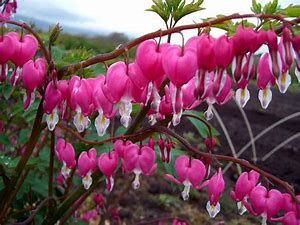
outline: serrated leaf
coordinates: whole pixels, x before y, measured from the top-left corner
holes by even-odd
[[[267,14],[272,14],[276,12],[277,11],[278,1],[279,0],[274,0],[272,1],[267,3],[263,8],[263,12]]]

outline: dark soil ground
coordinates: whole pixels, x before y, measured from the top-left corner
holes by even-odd
[[[247,214],[241,217],[237,215],[235,203],[227,196],[237,176],[236,166],[232,166],[230,170],[226,172],[227,193],[223,197],[221,201],[221,213],[213,220],[209,219],[205,207],[207,200],[207,195],[205,190],[200,192],[192,191],[189,201],[185,202],[180,198],[180,193],[182,189],[168,183],[161,176],[157,175],[146,178],[142,178],[141,188],[137,191],[132,190],[131,186],[132,176],[128,175],[123,179],[118,179],[117,183],[115,187],[112,200],[119,209],[120,215],[124,224],[158,224],[157,220],[171,217],[175,215],[186,220],[191,224],[196,225],[219,225],[223,224],[242,225],[261,224],[260,219],[256,218]],[[290,120],[277,127],[255,142],[258,159],[257,165],[263,169],[287,181],[294,186],[296,193],[300,193],[300,137],[286,145],[264,162],[260,160],[264,155],[286,139],[300,131],[300,117]],[[255,136],[267,127],[279,120],[293,113],[300,111],[300,93],[293,93],[289,92],[283,95],[276,90],[273,91],[273,99],[267,110],[263,110],[257,98],[257,90],[253,87],[250,91],[252,97],[244,109],[250,122],[254,135]],[[245,123],[239,110],[232,99],[230,102],[223,106],[216,108],[225,124],[237,152],[250,140]],[[220,133],[220,145],[217,149],[217,154],[225,154],[232,155],[229,146],[224,134],[215,117],[211,122],[217,129]],[[186,133],[190,131],[197,134],[195,128],[185,119],[177,129],[179,133]],[[252,158],[252,151],[250,146],[241,157],[250,161]],[[206,105],[200,106],[200,110],[206,110]],[[142,223],[146,220],[149,221],[153,220],[153,223]],[[162,224],[171,224],[169,219]],[[269,188],[273,187],[270,183]]]

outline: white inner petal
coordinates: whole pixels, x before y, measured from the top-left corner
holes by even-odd
[[[279,90],[281,93],[285,93],[290,85],[291,83],[291,76],[287,73],[281,73],[279,77],[278,78],[277,80],[276,78],[276,83],[278,86]]]
[[[92,183],[92,179],[91,174],[92,174],[90,170],[86,175],[86,176],[82,178],[82,182],[84,186],[84,187],[86,190],[89,189]]]
[[[53,131],[55,127],[59,120],[58,112],[57,108],[54,108],[51,114],[46,114],[46,120],[48,128],[51,131]]]
[[[63,162],[63,167],[61,169],[61,173],[65,179],[66,180],[70,175],[71,169],[67,167],[65,162]]]
[[[81,133],[82,132],[87,128],[88,128],[91,122],[90,121],[88,117],[89,116],[85,116],[81,113],[81,109],[79,106],[76,110],[76,114],[73,120],[73,122],[77,130],[77,131]]]
[[[215,205],[217,206],[211,205],[210,201],[208,201],[206,205],[206,208],[209,214],[210,218],[215,218],[218,213],[219,213],[221,208],[219,202]]]
[[[110,120],[106,118],[103,114],[102,108],[98,110],[99,115],[96,117],[95,121],[95,125],[97,132],[98,136],[103,136],[105,134],[108,127],[110,123]]]
[[[212,104],[208,103],[208,107],[206,111],[205,110],[204,114],[206,120],[211,120],[212,119],[214,115],[212,111]]]
[[[236,92],[236,93],[235,97],[237,102],[240,106],[241,107],[243,108],[249,100],[250,98],[250,93],[246,86],[244,89],[239,88]]]
[[[259,90],[258,97],[260,101],[262,108],[266,109],[270,103],[272,99],[272,94],[269,84],[265,89],[261,90]]]
[[[189,196],[189,194],[191,187],[192,183],[191,185],[190,181],[186,180],[184,182],[183,181],[184,189],[181,194],[182,194],[183,201],[184,199],[185,201],[188,200]]]
[[[123,126],[127,128],[131,122],[131,117],[130,115],[132,111],[132,104],[130,99],[128,98],[122,98],[120,102],[119,111],[119,113],[121,117],[120,121]]]
[[[132,186],[134,190],[135,190],[139,189],[140,185],[140,183],[139,179],[142,171],[139,169],[134,169],[133,171],[135,175],[134,181],[132,182]]]
[[[243,215],[247,210],[243,203],[241,202],[243,201],[239,201],[238,203],[237,201],[237,206],[239,215]]]

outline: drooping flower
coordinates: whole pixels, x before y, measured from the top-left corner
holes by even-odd
[[[300,81],[300,35],[299,35],[292,37],[292,46],[295,53],[295,62],[296,60],[295,74],[298,80],[299,83]]]
[[[73,144],[71,144],[60,138],[57,142],[55,150],[56,155],[58,158],[63,164],[63,166],[61,170],[61,173],[64,177],[66,179],[68,178],[71,171],[75,166],[76,164],[75,155],[75,151],[72,145]]]
[[[106,79],[104,84],[102,85],[102,89],[104,94],[108,100],[115,104],[119,103],[119,113],[121,117],[120,122],[124,127],[128,127],[131,121],[131,117],[130,115],[132,111],[132,99],[131,88],[132,82],[128,75],[129,71],[135,69],[133,64],[128,65],[124,62],[116,62],[109,67],[106,75]]]
[[[76,114],[73,119],[73,122],[78,132],[82,132],[87,128],[88,128],[91,122],[90,121],[88,117],[93,111],[94,107],[92,95],[92,88],[88,80],[86,79],[81,79],[77,76],[72,76],[72,77],[69,83],[69,89],[70,97],[68,103],[69,107],[74,111],[77,113]]]
[[[249,197],[249,195],[254,187],[255,187],[259,180],[259,175],[260,174],[253,170],[249,171],[251,172],[245,172],[241,173],[239,177],[236,182],[235,189],[235,190],[230,192],[230,196],[237,202],[238,211],[241,216],[244,212],[246,212],[246,209],[243,204],[243,200],[245,200],[246,201]]]
[[[151,148],[147,146],[145,146],[141,147],[135,144],[132,144],[127,146],[124,150],[123,161],[124,169],[128,172],[132,172],[135,174],[135,178],[132,184],[132,185],[134,189],[138,189],[140,187],[140,183],[139,178],[141,174],[148,176],[154,173],[156,169],[157,165],[155,162],[156,158],[155,151]]]
[[[208,182],[207,188],[208,188],[209,201],[207,203],[206,208],[211,218],[213,218],[219,213],[221,208],[220,205],[219,200],[222,194],[225,190],[225,181],[224,181],[221,168],[218,169],[218,170],[211,178]]]
[[[268,53],[266,53],[262,55],[258,64],[257,79],[257,86],[259,89],[258,97],[260,101],[262,108],[266,109],[271,101],[272,97],[271,86],[274,86],[275,82],[275,79],[270,69],[269,64],[269,57],[270,57]]]
[[[101,172],[105,175],[106,179],[106,187],[108,191],[112,191],[114,184],[114,180],[113,175],[117,167],[118,163],[118,154],[114,151],[110,151],[112,152],[101,154],[99,158],[98,159],[98,166]]]
[[[104,84],[105,80],[105,76],[101,75],[100,75],[93,81],[96,85],[95,84],[93,88],[93,102],[97,111],[98,111],[98,115],[95,120],[95,125],[97,132],[98,136],[103,136],[105,133],[107,128],[108,128],[110,121],[109,119],[116,113],[113,109],[113,104],[107,99],[102,90],[102,85]]]
[[[173,112],[173,116],[172,121],[173,125],[175,126],[179,124],[183,109],[182,96],[182,92],[181,88],[184,84],[188,83],[191,78],[195,76],[198,66],[197,62],[196,51],[189,48],[187,49],[181,48],[178,46],[173,45],[168,48],[162,55],[162,64],[166,75],[170,80],[175,87],[170,93],[171,95],[171,100]]]
[[[15,50],[14,40],[11,36],[10,38],[9,32],[8,34],[1,36],[0,37],[0,53],[1,51],[0,58],[0,82],[2,82],[6,80],[8,68],[7,67],[7,61],[11,59],[12,55],[13,55]]]
[[[255,187],[252,190],[249,196],[249,199],[251,203],[244,201],[243,202],[244,205],[250,213],[256,216],[261,216],[262,218],[262,225],[266,225],[266,223],[267,219],[272,220],[272,216],[273,217],[278,214],[278,213],[281,209],[283,204],[283,199],[282,194],[278,190],[272,189],[268,191],[265,187],[259,184]]]
[[[97,154],[96,149],[92,148],[87,152],[85,151],[81,152],[81,153],[78,159],[78,175],[82,178],[82,182],[84,186],[85,189],[89,189],[92,183],[92,176],[91,178],[92,173],[96,167],[96,160]]]
[[[34,55],[35,55],[38,48],[38,42],[35,37],[29,34],[25,35],[24,35],[20,37],[18,33],[14,32],[11,32],[6,35],[8,35],[13,39],[14,43],[14,52],[10,59],[15,64],[15,68],[11,76],[11,77],[10,81],[12,85],[15,85],[19,79],[22,69],[21,69],[23,65],[31,59],[32,59]]]
[[[24,87],[26,90],[26,95],[24,103],[24,106],[23,106],[25,110],[32,104],[35,99],[35,95],[34,93],[35,89],[39,87],[42,83],[46,75],[46,67],[44,58],[40,58],[35,61],[35,62],[31,60],[24,64],[21,75],[22,83]]]
[[[60,80],[55,84],[53,81],[49,82],[46,88],[45,94],[45,98],[43,103],[43,107],[46,114],[46,120],[49,131],[53,131],[55,127],[59,120],[59,116],[58,112],[60,107],[66,107],[61,105],[67,100],[68,96],[68,90],[67,92],[68,86],[68,82],[65,80]]]
[[[206,173],[206,169],[204,164],[200,160],[196,159],[191,159],[187,156],[186,155],[182,155],[178,157],[177,157],[175,161],[175,171],[177,176],[177,180],[173,175],[167,174],[166,173],[165,178],[177,184],[181,184],[184,185],[184,189],[182,193],[182,196],[183,200],[187,200],[189,197],[190,188],[192,187],[198,189],[202,188],[203,186],[201,184],[204,178]]]

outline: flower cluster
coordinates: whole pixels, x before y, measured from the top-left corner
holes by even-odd
[[[92,173],[98,168],[106,178],[106,186],[108,191],[112,191],[114,184],[114,174],[117,170],[120,162],[123,173],[134,173],[135,177],[132,183],[132,187],[137,190],[140,186],[140,175],[150,176],[156,171],[156,154],[154,148],[156,144],[161,149],[162,138],[160,138],[156,143],[152,137],[146,145],[139,145],[135,144],[130,141],[116,140],[112,150],[107,153],[102,153],[97,159],[97,151],[93,148],[87,151],[82,152],[76,163],[74,147],[62,139],[58,140],[56,147],[56,153],[58,158],[63,164],[61,172],[62,176],[59,176],[57,181],[62,184],[69,175],[71,170],[77,165],[77,173],[82,179],[82,183],[87,190],[92,183]],[[298,225],[300,220],[299,214],[300,210],[299,205],[294,200],[290,194],[282,193],[275,189],[267,190],[259,181],[260,175],[256,171],[252,170],[249,172],[242,172],[236,182],[235,188],[230,193],[231,198],[237,202],[238,211],[241,215],[247,211],[256,216],[261,216],[265,225],[267,220],[274,222],[281,222],[286,225]],[[185,155],[180,155],[175,160],[174,164],[176,177],[170,174],[165,174],[166,179],[178,185],[183,185],[182,198],[188,200],[191,188],[198,190],[206,188],[208,193],[208,200],[206,207],[210,217],[213,218],[221,211],[220,199],[225,190],[225,182],[221,168],[218,168],[211,177],[208,170],[210,166],[200,159],[194,159]],[[161,153],[161,161],[167,164],[165,156]],[[95,209],[91,215],[97,215]],[[284,216],[279,216],[284,212]]]
[[[127,128],[131,121],[132,104],[137,103],[143,106],[151,106],[147,116],[151,125],[171,115],[173,125],[176,126],[180,121],[183,110],[192,109],[205,101],[209,105],[205,115],[208,120],[213,117],[211,105],[215,103],[220,105],[224,104],[234,96],[233,85],[232,80],[236,81],[237,89],[235,93],[235,97],[241,108],[245,106],[250,97],[247,87],[250,81],[256,76],[257,86],[259,90],[258,97],[263,108],[267,108],[272,98],[271,87],[276,84],[283,94],[291,83],[291,78],[288,73],[294,60],[296,61],[296,75],[300,79],[300,36],[293,37],[288,27],[284,28],[279,43],[277,34],[272,30],[265,31],[239,26],[234,37],[222,36],[215,38],[206,33],[190,38],[184,46],[171,45],[167,43],[159,44],[152,40],[144,41],[138,46],[134,62],[128,64],[122,61],[116,62],[109,67],[105,75],[99,75],[93,78],[83,78],[73,75],[70,80],[53,81],[49,83],[46,90],[44,108],[47,115],[48,129],[53,130],[59,119],[64,117],[67,108],[74,112],[74,124],[79,132],[84,131],[90,124],[89,116],[97,111],[98,115],[94,122],[98,135],[102,136],[109,125],[110,118],[119,113],[121,123]],[[269,51],[261,56],[257,67],[254,63],[254,54],[262,45],[266,45]],[[231,64],[233,79],[227,71]],[[167,79],[170,83],[166,84]]]
[[[16,0],[9,0],[3,3],[2,2],[1,0],[0,11],[0,20],[9,20],[13,15],[14,14],[16,13],[17,5],[17,4]]]
[[[24,109],[27,109],[35,99],[35,90],[41,86],[45,80],[46,74],[46,64],[44,58],[39,58],[34,61],[32,59],[35,55],[38,49],[38,42],[34,36],[28,34],[20,36],[17,32],[10,32],[0,37],[0,82],[4,82],[7,78],[8,72],[8,61],[12,62],[15,66],[12,73],[10,77],[10,82],[12,86],[16,85],[21,79],[22,87],[26,89],[26,94],[24,100]]]

